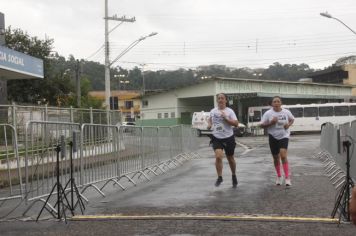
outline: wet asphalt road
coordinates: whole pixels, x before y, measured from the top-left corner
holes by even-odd
[[[267,137],[245,137],[236,139],[244,145],[236,147],[238,185],[236,189],[232,187],[230,170],[225,159],[223,173],[224,181],[220,187],[214,187],[216,176],[214,164],[215,161],[211,147],[208,147],[208,138],[204,137],[200,138],[201,144],[198,151],[200,158],[188,161],[178,168],[161,175],[153,177],[151,181],[139,183],[136,187],[130,187],[123,191],[111,186],[105,189],[107,195],[104,199],[93,191],[89,195],[89,202],[85,215],[111,215],[147,217],[143,219],[94,219],[79,221],[70,221],[66,224],[52,220],[43,220],[38,223],[33,222],[11,221],[0,223],[0,235],[162,235],[356,235],[356,227],[350,224],[344,224],[309,222],[300,222],[296,220],[280,221],[273,219],[249,220],[233,219],[225,216],[299,217],[324,218],[329,218],[335,202],[336,191],[329,179],[325,176],[321,161],[312,156],[319,151],[319,135],[292,135],[289,148],[289,160],[292,177],[292,187],[274,186],[275,174],[267,143]],[[184,216],[212,216],[205,219],[188,219]],[[160,219],[154,219],[156,215],[163,215]]]

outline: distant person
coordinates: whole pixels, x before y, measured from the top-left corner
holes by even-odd
[[[233,187],[236,187],[238,183],[236,175],[236,163],[234,159],[234,152],[236,144],[233,130],[233,126],[238,127],[238,121],[235,112],[231,108],[227,107],[228,100],[226,95],[220,92],[217,96],[217,100],[218,106],[210,111],[210,117],[208,121],[208,129],[212,129],[212,146],[215,153],[215,159],[216,157],[215,165],[218,177],[215,183],[217,187],[223,182],[222,172],[223,168],[223,162],[222,160],[225,152],[231,170],[232,176],[232,183]]]
[[[294,123],[294,117],[290,111],[281,107],[282,101],[279,96],[274,96],[271,103],[272,108],[265,112],[262,117],[261,123],[261,127],[267,128],[267,132],[269,137],[269,144],[270,148],[273,158],[274,162],[274,166],[277,174],[276,181],[276,185],[282,185],[281,162],[284,171],[285,181],[285,186],[291,186],[291,181],[289,173],[289,167],[287,157],[287,152],[290,134],[289,127]]]
[[[351,199],[349,203],[349,208],[351,219],[351,220],[356,226],[356,188],[355,186],[352,188]]]

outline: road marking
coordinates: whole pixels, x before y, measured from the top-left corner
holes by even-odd
[[[306,217],[284,216],[252,215],[192,215],[182,214],[160,215],[126,215],[114,214],[112,215],[82,215],[72,216],[71,220],[79,221],[84,220],[231,220],[264,221],[277,221],[300,222],[305,222],[328,223],[339,223],[338,219],[333,218],[313,217]]]
[[[244,148],[245,149],[243,153],[239,155],[241,155],[241,156],[246,154],[252,150],[252,148],[240,142],[236,141],[236,144]]]

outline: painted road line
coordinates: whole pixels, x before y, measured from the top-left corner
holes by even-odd
[[[264,221],[277,221],[300,222],[306,222],[329,223],[339,223],[338,219],[333,218],[313,217],[307,217],[285,216],[279,216],[257,215],[190,215],[182,214],[160,215],[126,215],[115,214],[111,215],[82,215],[72,216],[71,220],[79,221],[84,220],[233,220]]]
[[[241,155],[241,156],[246,154],[252,150],[252,148],[240,142],[236,141],[235,141],[237,145],[238,145],[245,149],[243,153],[239,155]]]

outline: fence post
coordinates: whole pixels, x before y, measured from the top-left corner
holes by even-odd
[[[90,124],[93,124],[93,109],[94,108],[90,107]]]
[[[143,148],[144,140],[144,127],[140,127],[141,129],[141,134],[140,147],[141,151],[140,149],[141,163],[141,170],[144,169],[144,146]]]
[[[16,104],[14,103],[12,103],[12,124],[15,128],[15,132],[17,132],[17,123],[16,119],[17,121],[16,116]]]
[[[160,163],[160,153],[159,146],[160,148],[159,143],[159,127],[156,128],[157,132],[157,138],[156,145],[157,155],[158,163]]]
[[[74,114],[73,108],[74,107],[70,106],[70,122],[74,123],[74,115],[73,112]]]

